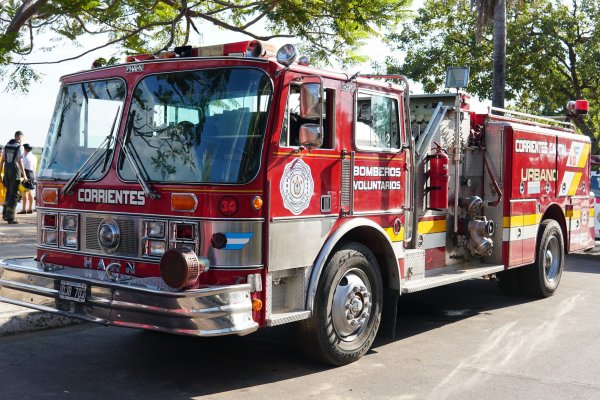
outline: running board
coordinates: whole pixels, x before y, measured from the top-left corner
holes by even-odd
[[[266,326],[274,326],[288,323],[301,320],[310,318],[312,314],[311,311],[305,310],[281,310],[281,312],[275,313],[266,319]]]
[[[491,274],[505,270],[504,265],[498,265],[476,262],[453,265],[433,270],[425,271],[424,278],[409,280],[404,280],[401,292],[404,294],[411,293],[436,287],[458,282]]]

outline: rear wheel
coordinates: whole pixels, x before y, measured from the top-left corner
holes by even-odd
[[[367,352],[374,341],[381,319],[383,286],[378,264],[372,252],[365,246],[359,243],[345,243],[332,257],[322,273],[318,286],[311,318],[300,322],[299,331],[299,342],[304,351],[309,357],[318,361],[336,365],[344,365],[357,360]]]
[[[536,297],[548,297],[554,294],[559,285],[562,274],[564,263],[564,244],[562,232],[559,224],[553,220],[545,220],[540,225],[536,250],[536,261],[532,264],[519,270],[520,274],[521,285],[526,294]]]

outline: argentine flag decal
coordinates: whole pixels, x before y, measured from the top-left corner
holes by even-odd
[[[244,233],[230,232],[226,232],[225,235],[227,239],[227,245],[222,249],[227,250],[242,250],[252,237],[254,233]]]

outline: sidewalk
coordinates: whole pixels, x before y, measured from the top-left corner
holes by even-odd
[[[38,330],[70,325],[80,322],[79,321],[68,318],[34,310],[2,302],[0,302],[0,337],[3,336],[28,332]],[[37,213],[16,216],[20,224],[10,225],[4,222],[0,222],[0,259],[16,257],[34,256],[37,230]]]

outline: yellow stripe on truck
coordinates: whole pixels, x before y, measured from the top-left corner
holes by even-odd
[[[572,211],[571,218],[578,219],[580,219],[582,211],[579,209],[575,209],[573,210]]]
[[[444,219],[442,220],[438,220],[422,221],[418,223],[418,234],[426,234],[435,233],[446,232],[446,220]]]
[[[591,145],[589,144],[585,144],[583,148],[582,153],[580,156],[581,157],[578,161],[577,167],[579,168],[583,168],[585,167],[587,163],[588,155],[589,154]]]
[[[539,224],[541,220],[542,214],[527,214],[525,215],[520,215],[507,217],[507,216],[503,217],[503,227],[505,228],[525,226],[534,225]]]
[[[582,174],[581,172],[577,172],[574,176],[568,191],[568,195],[570,195],[571,196],[576,194],[577,189],[579,185],[580,179],[581,181]]]
[[[386,233],[392,242],[399,242],[404,240],[404,227],[401,228],[399,233],[395,235],[393,227],[389,227],[384,229]]]

